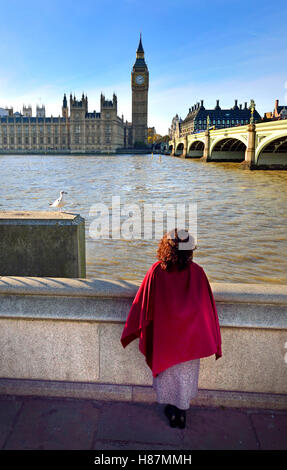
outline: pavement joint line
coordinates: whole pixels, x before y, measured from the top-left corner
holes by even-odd
[[[95,408],[98,410],[98,414],[97,419],[95,430],[93,434],[93,437],[91,442],[91,446],[90,450],[93,450],[96,443],[98,439],[97,440],[98,426],[99,428],[98,424],[100,420],[102,412],[103,407],[101,403],[100,402],[100,406]]]
[[[256,442],[258,449],[258,450],[262,450],[262,448],[260,440],[257,433],[256,427],[252,418],[252,413],[253,412],[249,413],[249,418],[251,425],[253,431],[255,436]]]
[[[9,430],[8,431],[2,447],[2,450],[4,450],[13,432],[21,414],[23,409],[25,405],[25,401],[23,400],[19,409],[15,415]]]

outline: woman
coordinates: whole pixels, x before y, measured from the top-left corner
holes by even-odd
[[[153,376],[153,386],[156,392],[158,403],[166,403],[165,413],[169,420],[170,426],[184,428],[186,419],[186,411],[190,405],[190,400],[197,395],[200,358],[210,356],[214,354],[216,359],[222,356],[220,330],[216,308],[212,292],[207,278],[203,268],[193,261],[193,252],[196,247],[193,237],[185,230],[176,229],[164,235],[159,244],[157,253],[158,261],[151,266],[144,278],[131,307],[121,338],[122,346],[126,347],[130,342],[139,337],[139,348],[152,372]]]

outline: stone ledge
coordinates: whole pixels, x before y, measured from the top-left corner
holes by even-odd
[[[93,278],[73,278],[35,277],[0,276],[0,295],[4,294],[15,295],[34,295],[57,296],[80,297],[127,298],[133,298],[137,291],[141,281],[115,280],[109,280]]]
[[[0,210],[0,224],[6,224],[10,221],[19,224],[23,223],[23,224],[36,222],[43,221],[43,223],[47,223],[51,220],[62,220],[73,221],[76,219],[83,220],[81,216],[78,214],[68,212],[51,210],[41,211],[32,211],[20,210],[16,211],[6,210]]]
[[[154,403],[157,399],[152,386],[120,385],[101,383],[88,383],[32,380],[18,379],[10,379],[0,378],[0,395],[34,396],[43,397],[59,397],[100,400]],[[287,410],[287,395],[279,394],[257,393],[200,389],[197,398],[192,401],[192,406],[221,407],[248,408]]]
[[[0,286],[0,297],[1,301],[0,318],[8,318],[28,320],[56,320],[125,323],[133,299],[136,291],[131,296],[129,288],[124,288],[124,295],[120,295],[122,288],[121,281],[116,281],[111,285],[116,286],[113,294],[118,290],[118,295],[96,295],[92,296],[88,295],[68,295],[69,289],[64,289],[65,295],[50,295],[50,289],[45,289],[40,293],[35,290],[33,295],[17,293],[22,289],[17,285],[14,293],[4,293],[5,287],[2,280],[2,292]],[[221,327],[283,329],[287,329],[287,303],[271,303],[225,302],[216,300],[219,319]],[[99,282],[105,284],[107,280]]]
[[[43,277],[32,277],[0,276],[0,294],[31,295],[60,296],[93,297],[102,297],[106,298],[115,297],[133,298],[138,290],[141,280],[134,281],[128,280],[115,280],[92,278],[75,278],[71,279],[65,278]],[[279,304],[287,305],[287,285],[230,283],[211,283],[212,288],[216,302],[236,303]]]

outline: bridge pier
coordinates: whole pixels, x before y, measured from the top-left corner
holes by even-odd
[[[184,144],[182,145],[184,145],[182,153],[182,158],[186,158],[188,150],[188,137],[186,136],[184,140]]]
[[[247,126],[247,145],[245,153],[245,159],[240,165],[241,168],[246,169],[254,169],[255,165],[255,150],[256,132],[256,128],[255,124],[251,123]]]
[[[209,130],[206,130],[204,134],[204,148],[203,155],[201,159],[203,161],[209,161],[210,159],[210,135]]]
[[[171,153],[170,154],[171,156],[175,156],[175,152],[176,144],[175,140],[173,140],[173,144]]]

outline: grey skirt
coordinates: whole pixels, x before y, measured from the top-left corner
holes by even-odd
[[[156,392],[157,398],[157,402],[160,403],[170,404],[176,406],[180,409],[185,410],[189,409],[191,400],[197,396],[198,390],[198,381],[199,375],[200,359],[196,359],[177,364],[165,370],[156,377],[153,377],[153,387]]]

